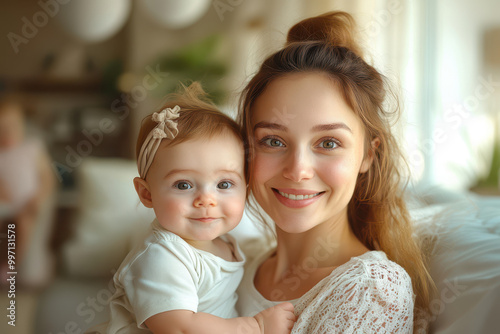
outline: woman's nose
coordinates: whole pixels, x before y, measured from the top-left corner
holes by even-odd
[[[293,181],[298,182],[312,178],[314,174],[313,164],[312,157],[309,156],[305,150],[296,150],[289,152],[289,157],[287,157],[283,171],[283,175],[284,177]]]
[[[203,191],[198,194],[193,203],[194,206],[198,208],[201,207],[213,207],[217,205],[217,202],[214,195],[211,192]]]

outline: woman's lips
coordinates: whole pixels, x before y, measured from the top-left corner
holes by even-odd
[[[273,192],[279,201],[284,205],[291,208],[301,208],[309,205],[313,203],[319,199],[325,192],[317,192],[309,190],[295,189],[280,189],[272,188]]]

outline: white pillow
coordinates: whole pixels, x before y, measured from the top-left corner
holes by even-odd
[[[420,238],[435,238],[436,242],[434,250],[430,258],[430,272],[437,286],[439,293],[431,303],[432,318],[431,333],[447,334],[474,333],[497,333],[500,326],[498,315],[500,311],[500,198],[471,197],[459,202],[431,206],[410,211],[416,222],[417,232]]]
[[[77,181],[80,191],[81,206],[76,221],[75,236],[63,247],[63,261],[65,270],[69,275],[90,276],[108,276],[119,267],[121,262],[131,248],[132,238],[145,233],[154,217],[154,212],[150,209],[145,208],[140,202],[133,185],[133,178],[138,176],[136,163],[131,160],[100,158],[86,158],[80,167],[77,176]]]

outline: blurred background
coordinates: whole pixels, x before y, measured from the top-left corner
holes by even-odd
[[[499,195],[500,147],[500,1],[494,0],[205,0],[20,0],[0,3],[0,30],[4,37],[0,43],[0,132],[0,194],[2,273],[0,307],[6,314],[0,324],[1,333],[78,333],[107,318],[107,302],[113,291],[111,277],[137,236],[151,220],[152,213],[140,207],[131,181],[137,174],[133,155],[136,135],[142,118],[159,105],[166,94],[175,90],[180,82],[199,80],[224,112],[236,115],[238,94],[265,57],[283,45],[288,28],[301,19],[332,10],[346,10],[357,19],[360,40],[365,47],[365,58],[391,80],[400,96],[403,116],[397,129],[411,169],[411,187]],[[17,205],[30,216],[18,223],[15,264],[8,262],[8,224],[14,221],[7,191],[9,187],[24,190],[29,206]],[[7,310],[13,299],[15,303],[15,327],[8,324],[13,309]],[[15,269],[15,284],[7,280]]]

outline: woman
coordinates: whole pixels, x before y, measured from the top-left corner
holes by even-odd
[[[391,131],[390,118],[398,112],[385,111],[383,104],[386,94],[384,78],[361,58],[361,52],[351,33],[355,27],[351,15],[341,12],[333,12],[301,21],[290,29],[285,47],[267,58],[243,91],[239,119],[249,143],[249,181],[253,197],[276,225],[277,248],[267,249],[250,264],[240,288],[239,310],[242,316],[249,316],[281,301],[293,301],[298,319],[292,333],[327,333],[340,332],[387,333],[410,332],[424,324],[413,317],[424,313],[428,308],[432,283],[420,250],[412,238],[411,224],[404,202],[398,167],[401,155]]]

